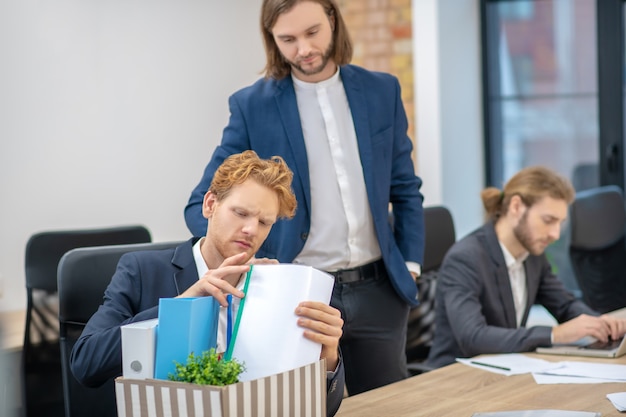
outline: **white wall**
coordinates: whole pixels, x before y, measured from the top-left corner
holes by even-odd
[[[417,172],[423,180],[422,191],[425,197],[425,205],[443,205],[451,209],[458,239],[483,223],[483,210],[479,192],[484,188],[484,163],[481,92],[479,0],[413,0],[414,59],[415,79],[417,155]]]
[[[0,9],[0,311],[24,308],[24,249],[29,235],[44,230],[96,227],[142,223],[151,229],[155,241],[184,240],[189,235],[183,221],[183,208],[228,119],[227,95],[257,78],[265,62],[258,28],[259,0],[54,0],[3,0]],[[483,183],[478,18],[478,0],[413,0],[414,11],[418,174],[422,177],[426,205],[443,204],[451,208],[459,237],[482,222],[479,193]]]
[[[24,309],[26,297],[24,286],[24,250],[29,235],[43,230],[113,226],[134,223],[143,223],[152,231],[154,241],[181,240],[189,236],[183,220],[184,205],[219,139],[228,117],[227,98],[232,92],[258,78],[265,62],[258,26],[260,0],[54,0],[3,0],[0,7],[0,310]]]

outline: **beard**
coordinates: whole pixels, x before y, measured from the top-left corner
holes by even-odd
[[[513,233],[515,237],[518,241],[524,248],[528,252],[532,255],[537,256],[543,254],[548,244],[552,243],[550,238],[547,240],[546,244],[540,248],[536,247],[542,242],[533,237],[529,226],[527,217],[528,213],[528,210],[526,210],[519,222],[517,226],[513,229]]]
[[[298,63],[302,59],[310,58],[311,55],[299,59],[295,62],[289,61],[283,56],[285,60],[292,68],[294,70],[304,75],[309,76],[318,74],[323,71],[326,67],[334,51],[334,44],[332,39],[327,48],[323,54],[317,54],[321,56],[322,62],[317,66],[312,68],[306,69]]]

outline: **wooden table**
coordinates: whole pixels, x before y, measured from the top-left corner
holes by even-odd
[[[475,412],[542,409],[553,409],[600,412],[602,416],[622,416],[607,398],[606,394],[616,392],[626,392],[626,383],[582,384],[560,384],[540,385],[536,384],[531,374],[505,376],[457,363],[446,367],[377,389],[344,399],[336,417],[367,417],[442,416],[469,417]],[[626,365],[626,356],[616,359],[602,359],[529,354],[533,357],[554,361],[573,360]]]
[[[26,317],[26,313],[25,310],[19,310],[15,311],[10,311],[0,312],[0,350],[7,351],[14,351],[22,349],[24,340],[24,333]]]

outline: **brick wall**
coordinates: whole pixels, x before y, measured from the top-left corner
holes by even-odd
[[[409,122],[408,136],[414,141],[414,105],[413,82],[411,0],[337,0],[351,35],[354,46],[354,55],[352,63],[359,65],[371,70],[388,72],[398,77],[402,90],[402,97]]]

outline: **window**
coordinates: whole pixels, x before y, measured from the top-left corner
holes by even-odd
[[[481,0],[483,68],[483,94],[487,184],[499,187],[522,167],[539,164],[545,165],[570,178],[577,190],[603,185],[614,184],[624,188],[624,129],[626,90],[626,37],[624,27],[626,12],[624,0]],[[577,287],[569,264],[567,227],[560,239],[548,248],[547,254],[560,277],[568,288],[576,292]]]
[[[539,0],[497,1],[484,1],[484,31],[487,41],[484,51],[486,79],[485,92],[489,185],[501,186],[507,179],[521,168],[532,165],[545,165],[572,179],[578,166],[597,166],[599,155],[597,54],[596,49],[596,17],[595,0]]]

